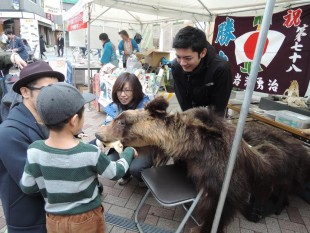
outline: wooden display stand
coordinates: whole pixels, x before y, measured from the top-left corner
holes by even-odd
[[[259,121],[278,128],[291,133],[296,136],[300,137],[301,139],[305,141],[310,142],[310,136],[309,136],[302,134],[300,129],[297,129],[280,123],[263,116],[259,114],[253,113],[248,113],[248,117],[252,118]],[[241,109],[241,105],[237,105],[229,104],[228,103],[227,108],[239,113],[240,113]]]

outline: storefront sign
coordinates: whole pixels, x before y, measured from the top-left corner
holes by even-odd
[[[82,29],[87,28],[87,23],[84,23],[83,20],[83,12],[81,12],[75,16],[74,17],[69,19],[68,22],[68,31],[72,31]]]
[[[265,44],[258,75],[256,82],[255,91],[259,91],[272,94],[283,94],[285,90],[289,87],[292,80],[296,80],[299,84],[299,91],[301,96],[305,94],[310,78],[310,5],[288,9],[288,10],[274,14],[272,20]],[[254,17],[239,17],[221,16],[216,18],[213,44],[219,54],[231,63],[232,69],[233,82],[234,86],[242,89],[246,88],[250,72],[256,46],[262,21],[262,16]]]
[[[49,14],[56,15],[61,15],[62,13],[61,4],[60,0],[44,0],[44,12]]]
[[[78,0],[63,0],[63,3],[67,3],[74,4],[78,2]]]
[[[12,0],[12,5],[14,10],[19,10],[20,8],[20,0]]]

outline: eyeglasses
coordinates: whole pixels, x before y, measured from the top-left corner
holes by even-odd
[[[37,87],[31,86],[26,86],[27,88],[33,91],[34,90],[40,90],[46,86]]]
[[[125,95],[130,95],[133,91],[134,90],[130,90],[124,89],[126,90],[118,90],[117,93],[118,94],[120,95],[121,94],[124,92]]]

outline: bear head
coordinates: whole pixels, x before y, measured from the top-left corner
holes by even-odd
[[[145,106],[145,109],[129,110],[123,112],[118,116],[109,124],[105,126],[101,126],[99,130],[96,134],[96,138],[104,143],[108,143],[117,141],[121,141],[125,146],[130,146],[139,147],[157,145],[161,139],[160,140],[160,135],[165,132],[168,116],[167,109],[169,105],[167,101],[161,96],[156,98]],[[154,131],[158,131],[155,134]]]

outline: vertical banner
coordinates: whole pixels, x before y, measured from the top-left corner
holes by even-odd
[[[49,14],[56,15],[61,15],[62,13],[61,4],[60,0],[44,0],[44,12]]]
[[[255,88],[255,91],[258,91],[273,94],[283,94],[285,90],[289,87],[292,80],[298,80],[300,95],[304,95],[308,86],[310,78],[310,4],[280,12],[273,15],[272,20],[265,44]],[[231,63],[232,67],[233,82],[234,86],[242,89],[246,88],[249,76],[263,16],[249,17],[242,17],[218,16],[215,21],[213,44],[220,55]]]
[[[34,57],[39,58],[40,49],[39,42],[39,36],[38,21],[35,19],[20,19],[20,32],[21,38],[26,39],[32,51],[35,49],[35,52]]]
[[[152,28],[153,30],[153,45],[157,50],[159,47],[160,35],[161,29],[160,24],[154,24]]]

